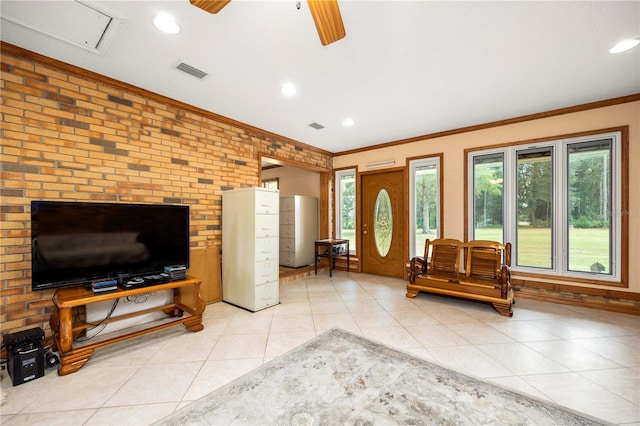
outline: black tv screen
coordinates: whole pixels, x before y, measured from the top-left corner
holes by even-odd
[[[189,265],[189,206],[45,201],[31,201],[32,283],[32,291],[66,286],[86,284],[96,280],[163,272],[166,265]]]

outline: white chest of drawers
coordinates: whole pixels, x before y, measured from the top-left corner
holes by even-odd
[[[277,190],[262,188],[243,188],[224,192],[222,196],[222,297],[224,301],[254,312],[275,305],[279,303],[279,194]]]
[[[318,235],[318,198],[306,196],[294,195],[292,196],[284,196],[280,198],[280,238],[279,251],[280,265],[294,268],[314,264],[314,243]]]

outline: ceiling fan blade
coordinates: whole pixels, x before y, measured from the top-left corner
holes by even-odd
[[[218,13],[221,9],[225,7],[231,0],[189,0],[191,4],[208,12],[214,14]]]
[[[308,5],[315,23],[316,28],[320,38],[322,45],[327,45],[343,38],[346,34],[337,0],[308,0]]]

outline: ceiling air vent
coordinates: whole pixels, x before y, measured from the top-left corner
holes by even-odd
[[[322,128],[326,127],[318,123],[314,122],[312,123],[310,123],[309,126],[317,130],[324,129]]]
[[[176,70],[177,69],[193,76],[199,79],[202,79],[208,75],[207,73],[202,71],[183,62],[181,62],[176,66]]]

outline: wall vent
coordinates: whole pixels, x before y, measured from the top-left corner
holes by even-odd
[[[324,129],[322,128],[326,127],[318,123],[314,122],[312,123],[310,123],[309,126],[317,130]]]
[[[183,62],[180,62],[176,67],[176,69],[191,75],[199,79],[202,79],[208,75],[208,73],[207,73],[187,64]]]

